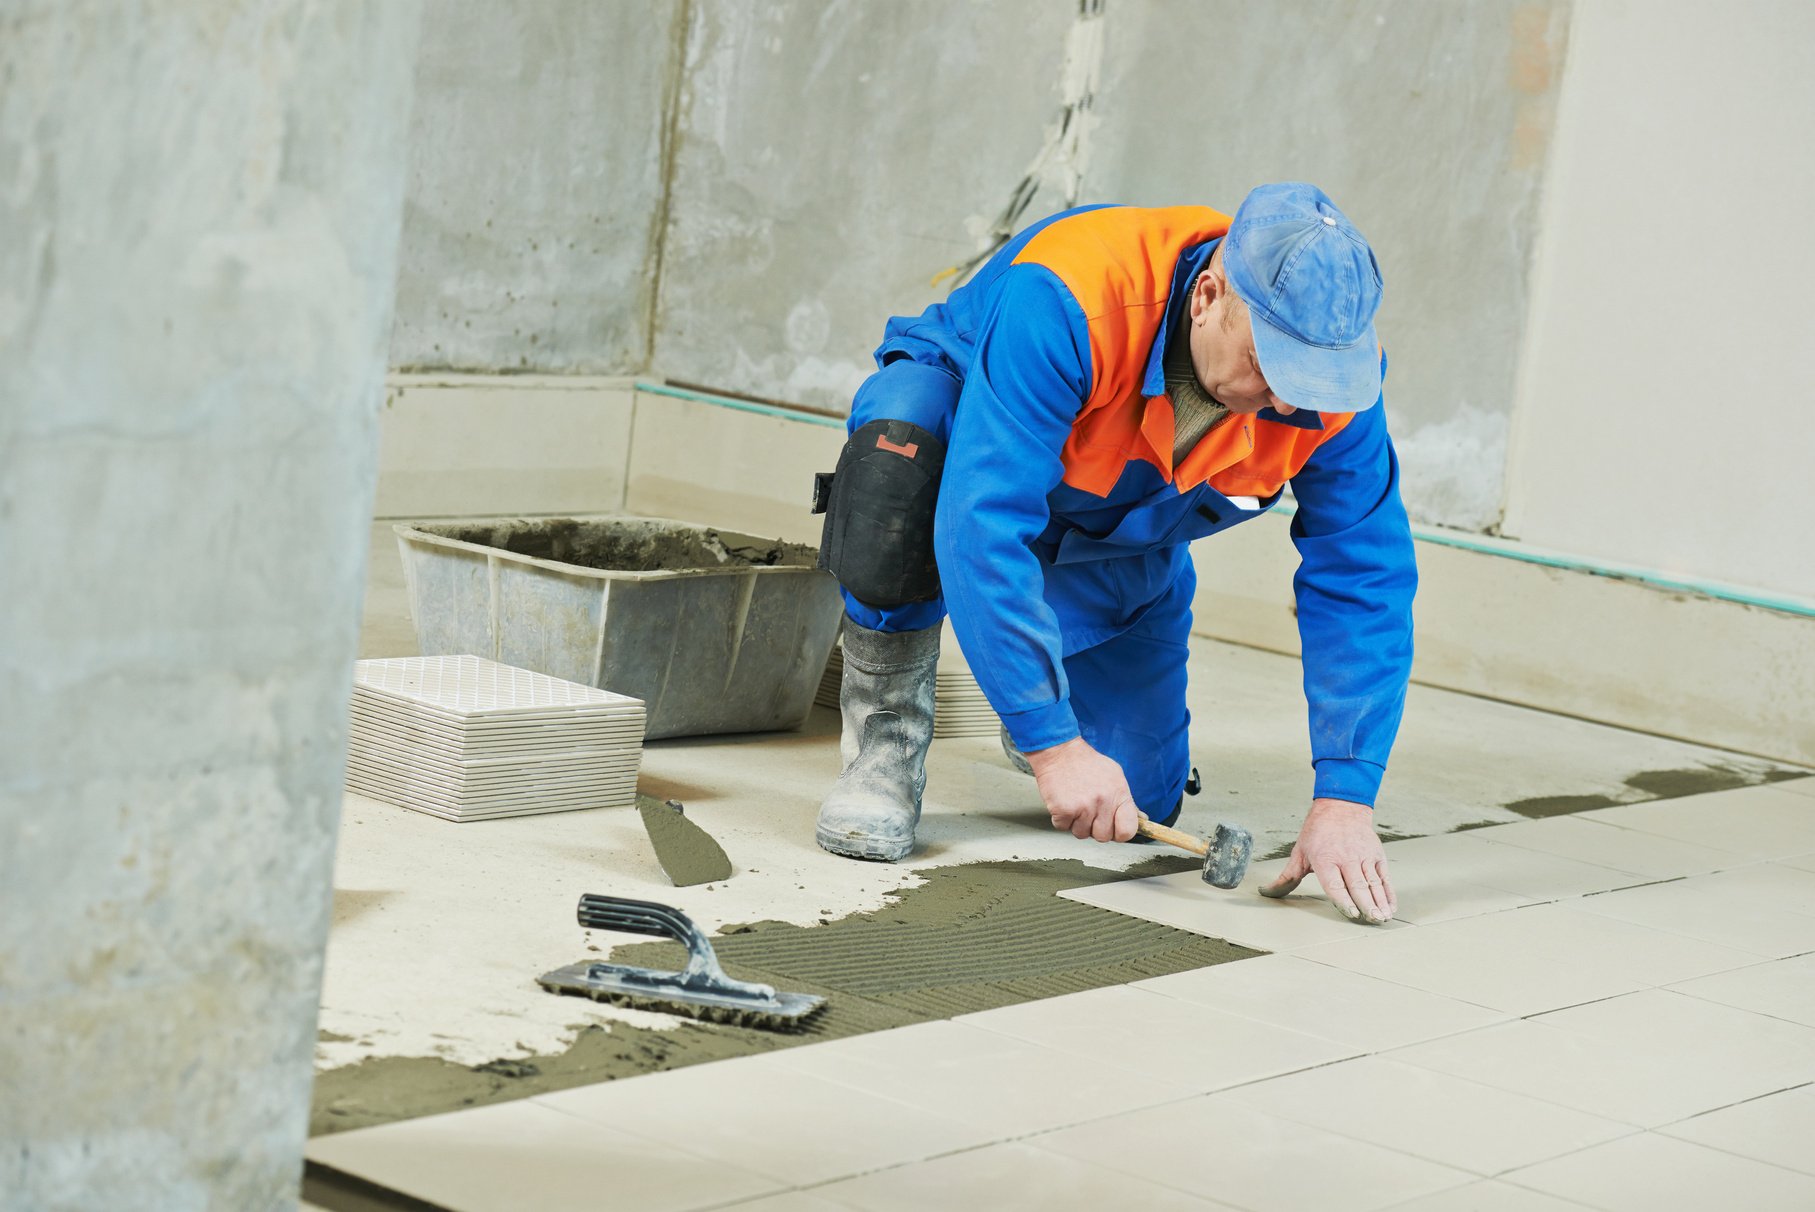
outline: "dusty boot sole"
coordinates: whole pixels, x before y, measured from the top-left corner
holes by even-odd
[[[913,848],[913,839],[895,840],[858,835],[816,828],[816,842],[823,849],[838,856],[877,862],[896,862],[910,854]]]

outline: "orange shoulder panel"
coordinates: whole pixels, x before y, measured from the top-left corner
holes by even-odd
[[[1226,234],[1232,218],[1205,206],[1182,206],[1166,208],[1109,207],[1067,217],[1051,224],[1027,243],[1013,263],[1041,265],[1059,278],[1081,308],[1087,320],[1091,367],[1091,389],[1062,453],[1067,484],[1106,496],[1130,458],[1149,460],[1170,474],[1169,451],[1161,457],[1143,435],[1142,381],[1153,342],[1164,320],[1171,280],[1179,256],[1185,249]]]
[[[1252,496],[1266,498],[1279,491],[1304,465],[1319,446],[1339,433],[1354,417],[1354,413],[1324,413],[1322,430],[1307,429],[1259,418],[1254,419],[1254,447],[1247,457],[1210,475],[1207,481],[1213,489],[1226,496]]]

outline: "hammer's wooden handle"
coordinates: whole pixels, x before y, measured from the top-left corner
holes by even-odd
[[[1200,838],[1185,832],[1153,822],[1143,814],[1139,814],[1137,831],[1140,835],[1175,846],[1201,856],[1208,856],[1209,844]]]

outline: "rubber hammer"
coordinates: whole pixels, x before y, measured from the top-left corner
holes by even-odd
[[[1152,821],[1144,814],[1140,814],[1137,828],[1138,835],[1183,849],[1204,858],[1203,878],[1206,883],[1221,889],[1233,889],[1239,885],[1246,872],[1252,852],[1252,836],[1246,829],[1223,823],[1217,825],[1213,837],[1207,841],[1185,832]]]

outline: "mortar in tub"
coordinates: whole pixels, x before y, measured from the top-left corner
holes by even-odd
[[[647,704],[647,738],[786,729],[804,723],[840,625],[842,605],[835,578],[816,568],[815,548],[666,519],[610,516],[399,524],[395,529],[405,570],[411,611],[422,655],[475,654],[576,682],[635,696]]]

